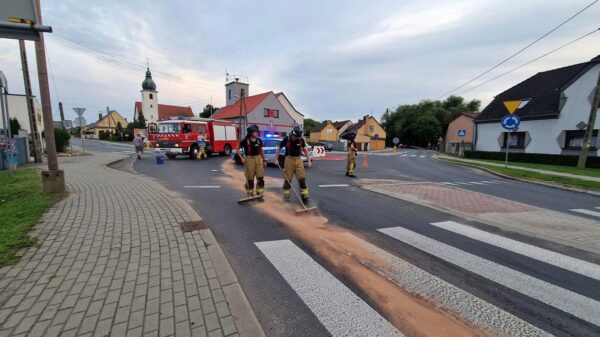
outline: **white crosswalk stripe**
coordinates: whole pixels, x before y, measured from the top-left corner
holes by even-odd
[[[464,269],[507,287],[525,295],[591,323],[600,326],[600,302],[515,270],[472,254],[401,227],[379,229],[380,232]]]
[[[486,330],[500,332],[504,335],[513,337],[522,336],[552,336],[503,310],[415,266],[404,260],[353,235],[348,233],[347,237],[363,247],[370,253],[374,254],[388,264],[386,270],[377,270],[380,274],[393,282],[403,289],[420,297],[431,300],[440,305],[445,309],[471,322],[476,326]]]
[[[579,213],[593,216],[598,217],[600,218],[600,213],[599,211],[595,211],[586,209],[570,209],[570,211]]]
[[[511,239],[484,231],[452,221],[432,223],[430,224],[473,239],[511,251],[555,266],[599,280],[600,280],[600,266],[580,259],[575,258]]]
[[[397,329],[353,292],[289,240],[281,240],[279,241],[260,242],[254,243],[315,315],[332,336],[403,336]]]

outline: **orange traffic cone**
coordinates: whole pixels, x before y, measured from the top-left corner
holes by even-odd
[[[368,165],[366,153],[363,153],[362,166],[364,168],[368,168]]]

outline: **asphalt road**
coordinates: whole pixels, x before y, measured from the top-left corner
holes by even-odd
[[[449,292],[471,296],[482,301],[507,318],[496,319],[509,335],[542,335],[537,332],[524,332],[514,327],[523,324],[557,336],[600,336],[600,257],[534,238],[510,233],[502,233],[484,224],[466,220],[443,212],[362,189],[358,185],[358,181],[344,176],[345,161],[323,160],[307,171],[309,188],[314,202],[329,222],[350,229],[375,247],[391,254],[388,259],[402,259],[428,273],[428,281],[413,282],[409,288],[436,281],[454,288]],[[335,303],[340,289],[348,289],[359,298],[355,302],[368,303],[364,317],[356,317],[357,331],[363,326],[373,329],[386,329],[385,324],[374,326],[375,319],[370,319],[379,312],[386,318],[384,305],[348,277],[348,273],[332,266],[332,262],[279,221],[258,211],[253,204],[238,205],[236,200],[243,196],[243,188],[226,183],[221,167],[226,158],[215,157],[199,162],[186,159],[167,160],[164,165],[156,165],[152,154],[147,154],[133,166],[137,172],[154,178],[170,189],[178,192],[188,199],[214,233],[231,264],[267,336],[323,336],[343,334],[328,313],[341,320],[345,316],[335,306],[327,307],[328,303]],[[394,154],[371,154],[367,156],[368,168],[359,167],[357,173],[362,179],[381,179],[443,182],[454,186],[561,212],[573,214],[569,209],[582,208],[593,210],[600,205],[599,197],[522,182],[502,179],[481,171],[433,160],[430,152],[421,150],[404,150]],[[501,235],[486,242],[469,233],[461,234],[431,224],[449,221],[469,225],[469,230],[483,229],[486,234],[496,233]],[[86,141],[86,150],[130,153],[126,146]],[[277,191],[279,187],[268,182],[281,177],[276,167],[266,171],[267,190]],[[311,295],[316,292],[315,284],[323,286],[331,297],[315,302]],[[304,253],[317,265],[306,263],[306,272],[298,273],[293,261],[305,260]],[[511,241],[502,249],[497,243],[512,239],[531,245],[518,252]],[[539,258],[535,247],[547,248],[541,255],[559,252],[559,258]],[[581,259],[560,265],[554,261],[571,258]],[[589,272],[581,272],[578,268],[589,260]],[[312,279],[306,275],[325,273],[326,277]],[[405,278],[400,274],[387,276],[392,280]],[[434,294],[441,302],[447,294]],[[593,215],[576,214],[597,220]],[[374,314],[367,311],[371,308],[378,309]]]

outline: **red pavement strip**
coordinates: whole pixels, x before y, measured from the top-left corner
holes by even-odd
[[[330,155],[328,154],[323,157],[315,157],[311,159],[316,160],[346,160],[347,158],[346,156],[334,155]]]
[[[501,213],[524,212],[535,211],[536,209],[523,204],[484,195],[479,193],[443,186],[436,183],[401,183],[403,184],[382,185],[377,188],[396,194],[403,194],[415,197],[434,205],[452,209],[467,213]]]

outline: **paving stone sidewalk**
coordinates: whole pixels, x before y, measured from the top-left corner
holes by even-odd
[[[217,244],[207,231],[182,232],[180,222],[197,220],[198,215],[173,194],[147,178],[109,168],[103,165],[122,157],[110,153],[83,157],[61,158],[61,168],[65,170],[69,194],[46,213],[31,235],[39,238],[39,246],[28,249],[21,262],[13,266],[0,268],[0,336],[224,336],[253,335],[238,332],[240,315],[231,315],[231,302],[246,302],[245,297],[231,300],[218,273],[225,268],[212,258],[210,245]]]
[[[431,182],[418,183],[395,183],[376,185],[366,185],[362,188],[423,206],[428,207],[458,216],[467,219],[494,226],[502,229],[511,231],[591,252],[600,255],[600,221],[595,220],[555,211],[536,207],[472,191]]]

